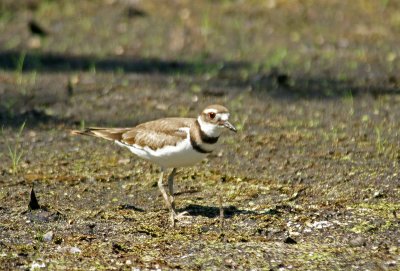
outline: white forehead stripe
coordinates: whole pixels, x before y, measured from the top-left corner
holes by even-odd
[[[216,115],[219,115],[221,120],[225,121],[229,119],[229,115],[231,114],[228,113],[220,113]]]
[[[214,109],[211,108],[206,110],[202,111],[206,114],[211,113],[215,113],[219,112],[215,109]]]

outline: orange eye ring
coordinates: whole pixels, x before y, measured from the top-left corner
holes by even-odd
[[[210,119],[214,119],[216,115],[217,114],[213,112],[209,112],[211,113],[208,113],[208,115]]]

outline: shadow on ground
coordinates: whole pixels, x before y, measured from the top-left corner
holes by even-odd
[[[23,110],[17,113],[8,109],[3,107],[0,101],[0,123],[3,125],[13,127],[19,127],[25,122],[29,127],[37,126],[41,124],[50,124],[54,125],[71,124],[75,122],[68,118],[59,118],[55,116],[48,115],[44,110],[34,108]],[[1,100],[1,94],[0,97]]]
[[[311,75],[292,74],[282,71],[277,68],[273,68],[268,71],[253,74],[248,80],[242,81],[236,81],[236,85],[241,85],[245,87],[251,86],[251,88],[257,92],[263,92],[275,98],[286,99],[334,99],[369,94],[373,96],[388,95],[393,95],[400,94],[400,87],[395,77],[389,77],[383,82],[373,83],[368,80],[363,78],[343,80],[323,75]]]
[[[220,216],[220,209],[219,207],[209,206],[204,206],[195,204],[191,204],[186,207],[182,209],[179,210],[179,212],[187,212],[192,216],[201,216],[209,218],[215,218]],[[224,207],[224,217],[226,218],[230,218],[236,215],[243,214],[257,214],[256,212],[245,210],[241,210],[237,208],[234,206],[227,206],[229,207]]]
[[[58,72],[81,71],[89,71],[93,69],[97,71],[102,71],[107,72],[120,70],[125,72],[142,73],[156,73],[169,74],[184,73],[182,74],[203,73],[215,69],[235,70],[241,68],[246,68],[249,64],[245,62],[219,61],[212,61],[208,62],[200,61],[189,62],[174,60],[163,60],[155,58],[128,58],[125,56],[117,57],[99,58],[94,56],[86,55],[81,56],[34,52],[27,52],[11,50],[0,52],[0,69],[13,71],[18,69],[19,62],[23,59],[23,71],[33,71],[38,70],[44,72],[49,72],[54,73]]]
[[[55,73],[60,72],[83,71],[89,71],[93,70],[106,72],[117,71],[122,71],[130,73],[144,73],[201,75],[216,70],[223,78],[229,80],[228,84],[233,87],[248,87],[269,93],[279,98],[293,97],[298,98],[333,98],[370,93],[374,95],[395,94],[400,94],[399,83],[396,78],[389,76],[386,81],[377,85],[366,80],[362,83],[358,83],[353,80],[341,80],[322,75],[318,76],[313,76],[290,74],[275,68],[265,71],[256,71],[256,64],[243,61],[209,60],[200,59],[196,61],[165,60],[154,58],[128,58],[124,56],[114,56],[103,58],[87,55],[70,55],[11,50],[0,52],[0,69],[12,71],[18,70],[23,60],[22,72],[35,71]],[[238,76],[239,72],[245,70],[251,75],[245,78]],[[220,79],[218,75],[216,80]]]
[[[341,80],[324,76],[311,76],[295,74],[291,74],[277,68],[268,69],[258,68],[254,63],[219,60],[204,60],[192,61],[166,60],[151,58],[131,58],[115,56],[103,58],[87,55],[82,56],[11,50],[0,52],[0,70],[25,72],[34,71],[43,72],[52,74],[62,72],[80,71],[82,72],[95,70],[101,72],[121,71],[130,73],[168,75],[184,75],[195,76],[207,74],[212,74],[211,80],[201,80],[202,89],[224,88],[222,93],[202,93],[206,95],[229,95],[227,89],[235,89],[239,92],[250,89],[255,94],[266,94],[267,98],[271,97],[281,99],[333,99],[368,94],[375,96],[386,95],[396,95],[400,93],[399,85],[395,78],[389,78],[383,83],[377,82],[371,83],[367,80]],[[28,121],[30,126],[36,126],[40,124],[51,124],[76,123],[76,121],[66,118],[49,115],[40,103],[35,105],[36,100],[28,95],[23,95],[17,91],[2,91],[0,95],[0,120],[2,124],[17,127],[21,125],[24,121]],[[51,88],[47,90],[48,96],[54,96],[53,103],[68,103],[69,96],[59,97],[55,90]],[[67,90],[68,86],[60,86],[63,88]],[[240,75],[245,71],[246,76]]]

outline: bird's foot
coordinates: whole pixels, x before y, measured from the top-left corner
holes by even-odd
[[[193,218],[192,217],[189,213],[190,212],[185,211],[180,213],[176,213],[175,211],[172,211],[170,217],[171,223],[173,228],[176,224],[176,222],[182,222],[186,224],[190,223],[189,220]]]

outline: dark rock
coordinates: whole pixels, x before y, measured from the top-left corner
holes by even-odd
[[[29,210],[36,210],[40,209],[40,206],[37,199],[33,188],[32,189],[30,195],[30,201],[28,206]]]
[[[284,241],[284,243],[289,244],[297,244],[297,241],[291,237],[289,235]]]
[[[28,22],[28,26],[32,34],[37,35],[43,37],[48,35],[48,32],[37,22],[33,20],[32,20]]]
[[[144,11],[138,8],[131,6],[132,7],[128,7],[127,12],[127,16],[130,18],[139,17],[143,17],[147,16],[147,13]]]
[[[116,243],[113,243],[112,245],[112,249],[114,253],[119,254],[121,252],[128,252],[129,250],[129,248],[128,248],[124,245]]]

